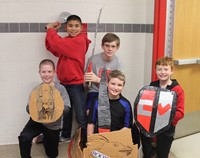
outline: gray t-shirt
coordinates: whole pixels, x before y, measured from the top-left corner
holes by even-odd
[[[118,57],[115,55],[114,55],[112,60],[110,61],[105,61],[103,58],[103,53],[99,53],[97,54],[96,54],[92,57],[89,58],[87,63],[86,68],[87,68],[91,60],[92,60],[92,70],[97,76],[101,78],[101,76],[104,66],[107,70],[107,75],[108,75],[110,71],[114,70],[118,69],[116,70],[121,70],[122,68],[122,62],[120,62]],[[92,83],[90,89],[89,87],[89,92],[98,92],[99,90],[98,91],[99,87],[98,89],[99,84],[95,83]]]

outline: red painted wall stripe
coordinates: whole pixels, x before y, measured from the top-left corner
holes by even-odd
[[[154,26],[153,43],[153,50],[152,73],[152,81],[156,80],[157,78],[155,71],[155,64],[157,59],[164,56],[165,44],[165,39],[166,21],[166,14],[167,0],[155,0],[154,18]]]
[[[87,35],[88,25],[87,23],[83,23],[82,26],[83,26],[82,29],[82,33],[86,33]]]

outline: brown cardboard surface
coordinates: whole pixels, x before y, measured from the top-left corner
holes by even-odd
[[[59,91],[55,87],[50,85],[51,84],[42,84],[32,90],[29,100],[29,107],[30,115],[33,120],[37,122],[44,123],[50,123],[54,122],[60,118],[62,116],[64,108],[64,102]]]
[[[83,158],[137,158],[138,152],[138,150],[137,145],[133,145],[132,140],[131,134],[131,130],[129,129],[123,129],[119,131],[118,131],[94,134],[88,136],[88,141],[87,146],[88,147],[83,150]]]
[[[81,155],[83,154],[81,149],[80,148],[79,144],[80,140],[81,129],[79,127],[75,132],[75,133],[70,143],[68,149],[69,147],[68,152],[68,157],[71,158],[80,158],[84,157]]]

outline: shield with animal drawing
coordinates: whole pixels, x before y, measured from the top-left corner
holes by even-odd
[[[152,137],[158,134],[163,132],[168,129],[171,123],[176,111],[177,94],[173,91],[165,89],[152,86],[145,86],[139,91],[138,95],[135,100],[134,105],[134,115],[135,121],[142,133],[149,137]]]
[[[93,134],[88,136],[87,148],[84,148],[83,153],[83,158],[137,158],[137,156],[138,150],[137,145],[133,145],[132,140],[131,134],[131,130],[129,129],[122,129],[122,130],[110,132],[101,133]]]
[[[37,122],[44,123],[49,123],[54,122],[60,118],[63,113],[64,107],[64,103],[60,93],[55,87],[48,84],[42,84],[33,89],[33,90],[31,93],[29,100],[29,107],[30,115],[33,120]]]

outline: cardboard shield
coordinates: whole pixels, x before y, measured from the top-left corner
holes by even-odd
[[[83,158],[137,158],[138,150],[137,145],[133,145],[132,140],[131,134],[131,130],[129,129],[122,129],[122,130],[110,132],[94,134],[88,136],[87,148],[84,148],[83,153]]]
[[[33,90],[31,93],[29,100],[29,107],[30,115],[33,120],[37,122],[44,123],[50,123],[54,122],[60,118],[62,116],[64,108],[64,103],[60,93],[55,87],[48,84],[42,84],[33,89]]]
[[[149,137],[153,137],[159,133],[161,133],[169,128],[175,114],[176,110],[177,95],[176,92],[165,89],[152,86],[144,86],[139,92],[134,103],[134,116],[136,125],[138,126],[142,133]]]

